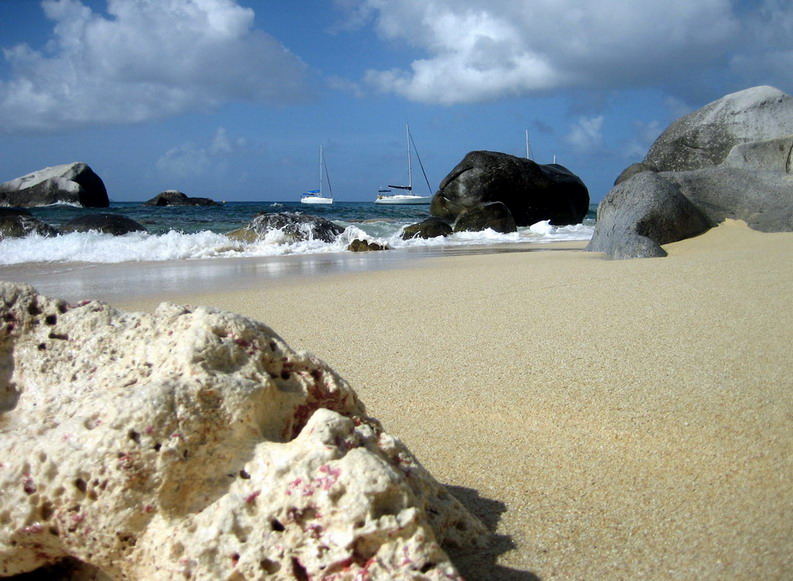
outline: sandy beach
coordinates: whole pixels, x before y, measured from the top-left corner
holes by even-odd
[[[632,579],[640,577],[690,579],[781,579],[793,576],[793,316],[793,234],[763,234],[731,221],[700,237],[666,246],[668,258],[608,261],[571,243],[554,252],[525,252],[432,258],[394,269],[334,274],[312,280],[288,279],[258,288],[178,296],[179,302],[210,305],[249,316],[271,325],[293,348],[309,350],[325,360],[353,385],[372,415],[403,440],[427,468],[494,531],[489,550],[453,556],[468,579]],[[159,301],[128,298],[115,306],[135,310],[150,310]]]

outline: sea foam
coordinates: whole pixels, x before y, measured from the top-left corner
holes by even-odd
[[[32,234],[24,238],[11,238],[0,241],[0,266],[27,263],[65,263],[74,262],[109,263],[180,260],[223,257],[260,257],[294,254],[321,254],[345,251],[352,240],[358,238],[387,245],[392,248],[431,248],[561,241],[568,240],[588,240],[594,231],[591,225],[555,227],[546,222],[541,222],[508,234],[501,234],[491,230],[455,233],[447,237],[401,240],[402,228],[377,221],[343,225],[347,228],[330,244],[317,239],[295,241],[281,230],[271,230],[259,241],[248,244],[233,240],[222,234],[209,231],[185,233],[172,230],[161,235],[137,232],[116,236],[94,232],[65,234],[54,237],[44,237]]]

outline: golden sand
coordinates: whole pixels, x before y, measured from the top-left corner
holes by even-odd
[[[633,579],[641,577],[687,579],[793,579],[793,234],[762,234],[730,221],[700,237],[669,245],[667,258],[611,261],[579,249],[436,258],[405,269],[328,276],[306,283],[271,284],[259,290],[204,295],[186,294],[179,302],[210,305],[250,316],[271,325],[294,348],[312,351],[343,375],[389,432],[402,438],[424,465],[494,531],[490,550],[453,557],[467,579]],[[128,309],[151,309],[155,301],[138,301],[116,305]]]

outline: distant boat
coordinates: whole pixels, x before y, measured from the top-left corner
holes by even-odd
[[[320,145],[319,168],[319,189],[313,190],[309,190],[301,195],[300,202],[304,204],[333,204],[333,198],[332,189],[323,154],[323,147]],[[329,196],[323,195],[323,181],[327,180]]]
[[[379,204],[402,205],[430,205],[432,196],[430,195],[423,196],[421,195],[413,194],[412,163],[412,155],[411,146],[415,150],[415,144],[410,133],[409,127],[406,123],[407,158],[408,172],[408,185],[388,185],[387,187],[378,189],[378,193],[374,203]],[[427,191],[430,192],[431,188],[425,170],[416,149],[416,156],[423,173],[427,186]],[[406,191],[408,193],[393,193],[392,187],[394,189]]]

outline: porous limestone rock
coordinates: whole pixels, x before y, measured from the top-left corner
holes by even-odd
[[[244,317],[207,308],[163,304],[153,313],[124,313],[97,301],[72,305],[42,296],[29,286],[0,283],[0,576],[24,573],[68,558],[95,577],[118,579],[446,579],[458,576],[441,545],[470,546],[484,543],[485,527],[427,473],[407,449],[369,416],[349,385],[331,369],[310,354],[292,351],[269,327]]]

